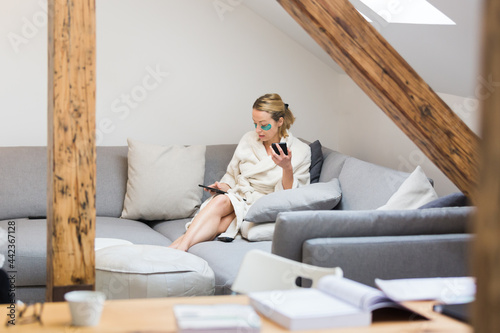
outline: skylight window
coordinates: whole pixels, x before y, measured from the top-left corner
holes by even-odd
[[[453,21],[426,0],[359,0],[389,23],[418,24],[445,25],[455,25],[455,22]]]

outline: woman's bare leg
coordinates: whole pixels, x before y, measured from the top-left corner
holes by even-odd
[[[214,239],[218,234],[226,230],[229,225],[234,218],[234,210],[229,198],[224,195],[219,195],[215,197],[196,215],[186,233],[173,242],[169,247],[178,249],[186,252],[191,246],[200,242]]]
[[[236,216],[233,209],[233,212],[228,215],[224,216],[221,220],[219,224],[219,227],[216,235],[218,235],[226,231],[229,226]]]
[[[184,236],[184,234],[179,237],[170,245],[168,246],[171,248],[177,249],[178,246],[181,242]]]

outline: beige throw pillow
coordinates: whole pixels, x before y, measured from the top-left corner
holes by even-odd
[[[201,203],[202,189],[197,185],[203,183],[205,168],[205,146],[196,145],[187,147],[180,145],[156,145],[143,143],[132,139],[128,139],[128,174],[127,189],[121,218],[137,220],[167,220],[191,217]]]

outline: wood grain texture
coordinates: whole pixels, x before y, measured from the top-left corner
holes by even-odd
[[[12,326],[8,328],[7,332],[16,333],[46,332],[55,333],[84,333],[89,332],[124,333],[136,332],[141,333],[174,333],[178,331],[172,307],[178,304],[249,304],[248,297],[244,295],[224,295],[226,296],[182,297],[119,300],[106,301],[98,327],[77,327],[71,326],[71,317],[68,304],[61,302],[46,304],[44,308],[42,317],[43,327],[37,323]],[[405,305],[410,309],[427,317],[429,321],[411,320],[376,321],[369,326],[314,330],[317,333],[326,332],[343,333],[421,333],[426,332],[473,333],[470,326],[440,314],[432,311],[433,302],[406,302]],[[271,333],[278,332],[282,333],[291,332],[261,315],[261,333]],[[0,307],[0,316],[4,317],[9,309],[5,307]],[[298,332],[304,333],[312,331],[303,330]]]
[[[490,95],[485,98],[482,103],[482,133],[483,139],[481,147],[481,174],[479,188],[477,195],[478,210],[474,225],[476,236],[474,243],[472,261],[473,273],[477,279],[477,288],[476,305],[473,312],[474,320],[474,327],[476,332],[487,333],[500,332],[500,194],[500,65],[500,2],[495,0],[486,0],[484,4],[483,35],[483,53],[482,76],[490,79],[496,83],[490,91]]]
[[[477,185],[478,169],[478,149],[479,139],[467,126],[425,82],[411,67],[367,21],[361,16],[348,0],[329,1],[325,0],[277,0],[284,8],[344,70],[352,79],[390,118],[455,185],[467,195],[471,196]]]
[[[77,289],[80,284],[86,289],[95,283],[95,266],[94,249],[95,227],[95,78],[95,0],[74,0],[70,1],[50,0],[48,4],[49,16],[48,34],[49,38],[48,103],[48,178],[47,237],[47,301],[59,301],[61,296],[54,298],[54,289],[63,288]]]

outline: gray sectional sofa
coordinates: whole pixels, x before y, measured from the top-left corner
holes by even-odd
[[[474,209],[470,207],[433,208],[404,211],[375,211],[374,209],[384,204],[409,174],[371,164],[323,147],[323,163],[319,181],[325,182],[338,177],[342,190],[342,198],[335,210],[284,212],[278,215],[273,241],[250,242],[239,237],[230,243],[215,241],[203,242],[192,247],[189,252],[206,260],[215,273],[215,294],[231,294],[230,288],[245,253],[252,249],[268,251],[299,261],[322,266],[341,266],[346,277],[373,285],[373,278],[467,275],[466,246],[471,236],[467,232],[467,222]],[[8,224],[15,224],[16,250],[16,297],[26,302],[43,300],[45,296],[46,272],[46,147],[0,147],[0,227],[7,230]],[[96,237],[125,239],[135,244],[147,244],[167,246],[184,232],[184,227],[189,218],[167,221],[144,222],[120,218],[127,186],[127,146],[119,147],[97,147]],[[207,145],[206,152],[204,184],[210,184],[222,177],[237,145]],[[7,248],[1,248],[0,253],[7,255]],[[209,194],[204,192],[203,199]]]

